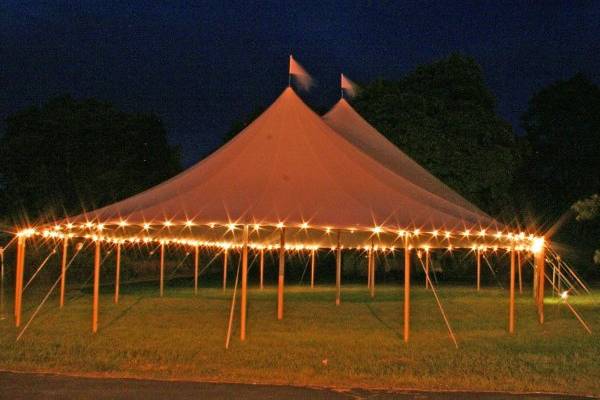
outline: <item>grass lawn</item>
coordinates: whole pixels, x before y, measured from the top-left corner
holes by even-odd
[[[270,287],[263,291],[253,288],[249,292],[248,339],[240,343],[238,312],[230,350],[225,350],[224,345],[231,294],[218,288],[202,288],[196,297],[189,287],[167,287],[165,298],[158,298],[158,288],[146,286],[123,287],[120,305],[114,305],[109,287],[101,294],[100,331],[91,335],[91,293],[70,292],[65,309],[59,310],[56,297],[52,297],[19,342],[15,342],[16,332],[8,303],[5,312],[9,317],[0,322],[0,369],[61,372],[115,376],[357,387],[569,392],[600,395],[600,295],[571,297],[570,301],[589,323],[594,333],[589,336],[566,308],[555,300],[547,298],[545,325],[538,325],[530,291],[517,296],[517,330],[514,336],[507,334],[508,292],[497,288],[485,288],[478,294],[471,287],[439,286],[439,294],[459,341],[458,351],[450,340],[431,293],[415,286],[412,298],[412,336],[409,344],[402,342],[402,288],[396,285],[378,286],[376,300],[370,300],[365,286],[352,285],[343,287],[342,305],[335,307],[333,287],[286,287],[285,320],[276,321],[276,288]],[[42,292],[25,294],[24,315],[25,323],[42,296]]]

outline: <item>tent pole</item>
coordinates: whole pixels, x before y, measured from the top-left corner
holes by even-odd
[[[115,287],[114,304],[118,304],[119,300],[120,282],[120,275],[121,253],[121,243],[117,243],[116,252],[116,261],[115,282]]]
[[[531,282],[532,290],[531,290],[533,297],[535,299],[535,303],[537,306],[538,296],[538,290],[537,286],[538,282],[538,264],[537,259],[534,254],[533,271],[533,279]]]
[[[481,250],[478,248],[476,251],[477,272],[477,291],[480,291],[481,275]]]
[[[21,321],[21,314],[22,294],[24,269],[24,265],[26,245],[26,238],[19,236],[17,242],[17,252],[16,267],[15,290],[15,302],[14,306],[15,310],[15,326],[19,328]]]
[[[226,247],[223,252],[223,282],[222,287],[223,285],[223,291],[225,291],[226,290],[227,282],[228,259],[228,250]]]
[[[312,290],[314,287],[315,269],[315,251],[313,248],[311,251],[311,284],[310,286]]]
[[[95,240],[94,266],[94,271],[93,294],[93,303],[92,326],[92,332],[96,334],[98,327],[98,319],[99,297],[99,291],[100,269],[100,255],[101,247],[100,240]]]
[[[194,294],[196,295],[198,294],[198,290],[199,260],[199,245],[195,245],[194,252],[195,250],[194,257]]]
[[[510,289],[509,312],[509,333],[514,335],[515,327],[515,251],[513,246],[510,250]]]
[[[544,303],[545,269],[545,249],[542,248],[539,253],[535,255],[535,262],[537,266],[538,272],[538,286],[537,303],[538,307],[539,323],[542,324],[544,323]]]
[[[425,278],[426,284],[426,289],[429,289],[429,280],[426,278],[429,276],[430,260],[430,256],[429,249],[426,249],[425,252],[425,268],[426,280]]]
[[[165,247],[164,243],[161,243],[160,250],[160,297],[163,297],[164,291],[164,265]]]
[[[280,238],[279,260],[278,281],[278,290],[277,313],[277,317],[279,321],[283,318],[284,284],[285,260],[285,227],[281,227]]]
[[[404,267],[405,271],[404,278],[404,343],[408,342],[409,338],[410,326],[410,256],[409,239],[409,235],[407,232],[405,235],[405,248]]]
[[[341,232],[342,231],[338,230],[337,235],[336,259],[336,305],[340,305],[341,295]]]
[[[260,251],[260,289],[263,290],[264,286],[264,248],[261,248]]]
[[[242,260],[242,276],[241,299],[241,316],[240,320],[241,324],[240,329],[240,340],[244,341],[246,337],[246,327],[247,305],[247,284],[248,262],[248,238],[249,234],[248,225],[244,225],[243,232]]]
[[[367,251],[367,289],[370,290],[371,286],[371,274],[372,276],[371,269],[371,262],[372,250],[370,247]]]
[[[371,255],[371,298],[375,298],[375,293],[376,273],[376,254],[374,250],[373,241],[372,239],[370,251]]]
[[[523,293],[522,278],[522,266],[521,251],[517,251],[517,263],[518,273],[519,289],[519,293],[522,294]]]
[[[66,278],[66,269],[68,250],[68,237],[66,234],[63,239],[63,244],[61,264],[60,287],[59,307],[62,308],[64,305],[65,300]]]

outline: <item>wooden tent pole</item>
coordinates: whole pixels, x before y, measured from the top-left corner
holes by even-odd
[[[544,300],[545,278],[545,249],[542,248],[539,253],[535,255],[535,262],[537,266],[538,272],[538,290],[537,299],[539,320],[540,324],[544,324]]]
[[[119,300],[120,282],[120,275],[121,253],[121,243],[117,243],[116,252],[116,260],[115,281],[115,287],[114,304],[118,304]]]
[[[60,286],[59,307],[62,308],[65,302],[66,278],[66,270],[68,251],[68,236],[64,235],[62,253],[61,265]]]
[[[101,247],[100,240],[95,240],[94,266],[94,271],[93,294],[93,302],[92,325],[92,332],[96,334],[98,327],[99,289],[100,271],[100,255]]]
[[[280,321],[283,317],[284,285],[285,261],[285,227],[281,227],[280,238],[279,260],[278,281],[278,290],[277,313],[277,317]]]
[[[163,297],[164,291],[164,263],[165,251],[165,247],[164,243],[161,243],[160,250],[160,297]]]
[[[531,282],[531,287],[532,285],[531,292],[535,300],[535,304],[537,305],[538,297],[538,290],[537,286],[538,282],[538,264],[537,259],[534,254],[533,271],[533,279]]]
[[[509,312],[509,333],[514,335],[515,327],[515,251],[513,246],[510,251],[510,289]]]
[[[19,328],[21,321],[21,313],[22,295],[23,285],[24,265],[26,246],[26,238],[19,236],[17,240],[17,253],[16,264],[15,287],[15,302],[14,306],[15,316],[15,326]]]
[[[371,269],[372,267],[371,262],[372,250],[370,247],[367,251],[367,289],[369,289],[370,291],[371,285],[371,278],[372,274]]]
[[[336,305],[340,305],[341,297],[341,232],[342,231],[338,230],[337,235],[336,259]]]
[[[315,253],[316,253],[315,249],[312,249],[311,252],[311,282],[310,286],[312,290],[314,288],[315,270],[315,264],[316,262],[315,257]]]
[[[425,252],[425,268],[426,280],[425,278],[426,284],[426,289],[429,289],[429,280],[426,278],[429,276],[430,260],[430,254],[429,249],[426,249]]]
[[[405,239],[405,248],[404,267],[405,271],[404,278],[404,342],[408,342],[409,338],[410,326],[410,259],[409,236],[406,232]]]
[[[478,248],[476,251],[477,274],[477,291],[480,291],[481,275],[481,250]]]
[[[522,276],[522,265],[521,252],[519,251],[517,251],[517,261],[518,275],[519,289],[519,293],[522,294],[523,293]]]
[[[227,284],[228,256],[228,250],[226,247],[223,251],[223,281],[222,285],[223,287],[223,291],[227,290],[226,289]]]
[[[242,341],[244,341],[246,337],[246,327],[247,305],[247,285],[248,263],[248,244],[249,230],[248,225],[244,225],[243,232],[242,260],[242,277],[241,298],[240,339]]]
[[[260,289],[263,290],[264,286],[264,250],[262,247],[260,250]]]
[[[373,241],[372,241],[370,250],[371,256],[371,298],[375,298],[376,272],[376,254],[374,250]]]
[[[198,293],[198,289],[199,269],[199,246],[195,244],[194,251],[195,251],[194,256],[194,294],[197,295]]]

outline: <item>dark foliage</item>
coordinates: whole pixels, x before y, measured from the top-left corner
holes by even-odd
[[[518,148],[510,125],[495,114],[495,99],[485,85],[481,68],[471,59],[457,54],[437,62],[419,67],[400,81],[378,81],[365,85],[354,102],[356,109],[383,134],[406,153],[448,185],[488,212],[498,214],[509,200],[509,190],[519,158]]]
[[[7,118],[7,130],[0,140],[0,197],[0,206],[3,212],[16,218],[51,218],[101,206],[139,192],[166,179],[181,170],[178,151],[167,143],[165,130],[159,118],[154,115],[124,113],[105,103],[92,99],[79,101],[67,96],[53,99],[39,107],[32,107]]]

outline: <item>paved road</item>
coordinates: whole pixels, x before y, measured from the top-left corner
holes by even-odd
[[[582,397],[574,397],[536,394],[526,395],[479,393],[442,393],[367,391],[360,389],[341,391],[326,389],[284,386],[190,382],[181,382],[149,380],[73,377],[64,375],[46,374],[0,372],[0,399],[18,400],[23,399],[132,399],[150,400],[155,399],[266,399],[284,399],[288,400],[301,399],[328,399],[341,400],[374,399],[378,400],[397,399],[441,400],[460,399],[470,399],[497,400],[525,398],[531,400],[582,399]]]

